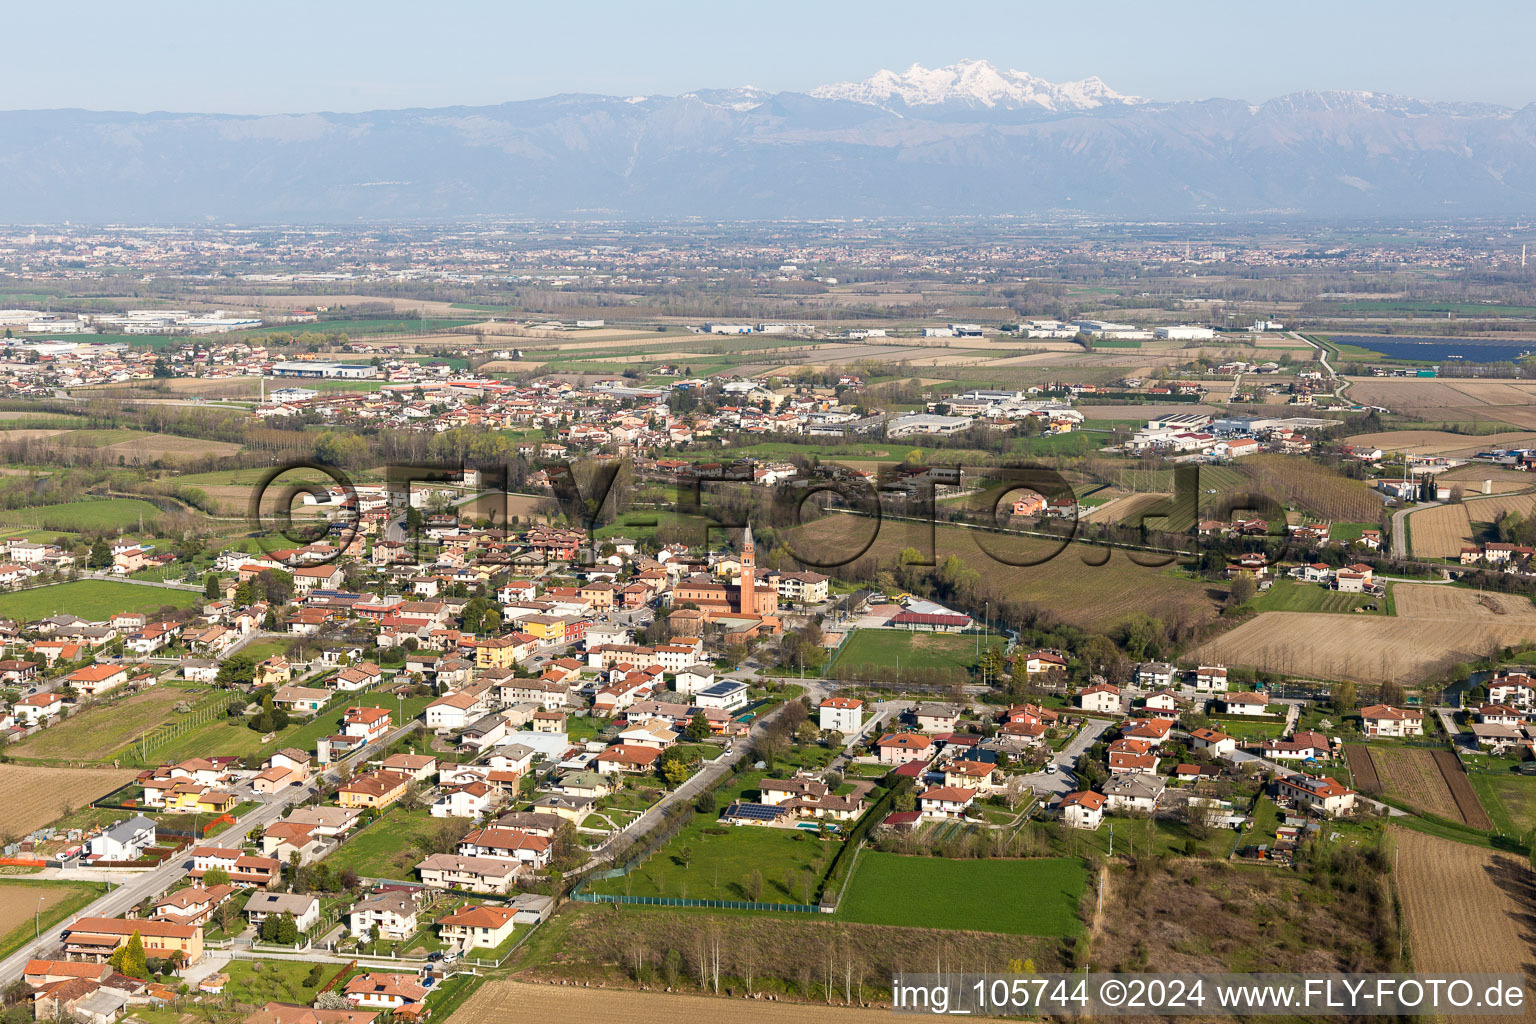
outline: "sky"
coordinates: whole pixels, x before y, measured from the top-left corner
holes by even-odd
[[[486,0],[370,0],[264,0],[259,4],[157,0],[146,5],[84,0],[69,4],[27,4],[6,12],[7,46],[0,109],[172,110],[247,114],[492,104],[565,92],[648,95],[749,84],[774,91],[800,90],[918,63],[933,67],[972,57],[1060,82],[1097,75],[1117,91],[1162,100],[1226,97],[1257,102],[1301,89],[1360,89],[1438,100],[1474,100],[1521,106],[1536,100],[1536,65],[1526,54],[1536,25],[1536,4],[1407,0],[1293,0],[1287,3],[1090,0],[996,2],[992,0],[834,0],[739,3],[734,0],[521,3]]]

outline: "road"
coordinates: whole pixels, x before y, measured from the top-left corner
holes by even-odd
[[[73,916],[69,920],[84,916],[119,917],[146,898],[154,897],[167,890],[183,878],[190,864],[189,857],[181,856],[170,860],[156,869],[125,876],[122,883]],[[314,795],[315,789],[311,784],[293,793],[274,793],[266,802],[239,819],[221,834],[197,845],[231,848],[243,845],[245,836],[253,829],[263,828],[280,818],[284,807]],[[43,933],[40,939],[0,961],[0,987],[20,977],[27,961],[40,951],[55,948],[61,944],[65,921]],[[352,770],[367,757],[384,748],[418,726],[414,721],[393,730],[382,739],[356,752],[326,771],[322,777],[332,778],[342,764]],[[236,794],[246,799],[255,798],[248,781],[235,787]],[[90,878],[86,872],[63,874],[59,877]]]
[[[1391,554],[1394,558],[1405,559],[1409,557],[1408,546],[1408,533],[1405,521],[1407,516],[1412,512],[1438,506],[1441,502],[1425,502],[1395,511],[1392,518]]]
[[[1078,759],[1096,743],[1104,733],[1120,723],[1107,720],[1090,718],[1068,744],[1052,758],[1051,763],[1058,769],[1053,773],[1039,772],[1023,776],[1034,791],[1047,800],[1051,795],[1061,796],[1078,788],[1074,770]]]
[[[623,832],[612,835],[594,851],[589,864],[595,866],[613,861],[618,849],[627,851],[660,825],[668,808],[692,799],[731,771],[736,763],[745,757],[755,739],[760,738],[768,723],[784,712],[787,702],[754,723],[747,736],[736,738],[731,744],[730,752],[721,754],[669,794],[653,805],[631,823]],[[813,706],[829,692],[825,687],[807,686],[807,693],[811,698]]]
[[[115,917],[121,916],[144,899],[156,896],[173,885],[184,876],[190,863],[189,857],[179,856],[153,870],[134,875],[64,922],[54,925],[37,940],[0,961],[0,984],[7,984],[20,978],[28,960],[37,955],[39,951],[57,948],[61,943],[64,929],[70,920],[85,916]],[[286,801],[274,800],[248,813],[220,835],[200,844],[227,848],[242,845],[245,836],[251,829],[264,827],[279,818]]]

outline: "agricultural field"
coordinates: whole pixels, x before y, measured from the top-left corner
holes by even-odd
[[[103,621],[120,612],[153,611],[166,605],[182,608],[194,607],[203,601],[202,594],[193,591],[107,580],[78,580],[0,594],[0,616],[26,621],[66,612],[90,621]]]
[[[1172,499],[1172,494],[1157,492],[1131,494],[1095,507],[1081,516],[1082,521],[1090,523],[1128,523],[1134,525],[1141,523],[1140,517],[1144,512],[1150,514],[1145,523],[1149,528],[1176,530],[1189,527],[1191,523],[1180,524],[1150,517],[1151,510]]]
[[[133,780],[137,772],[131,769],[95,768],[56,768],[0,763],[0,832],[20,837],[40,828]]]
[[[0,881],[0,958],[8,956],[32,941],[38,928],[46,929],[83,909],[106,890],[101,883],[62,881],[6,881]]]
[[[1410,684],[1431,676],[1452,664],[1484,656],[1491,647],[1527,641],[1536,628],[1536,605],[1525,596],[1485,593],[1450,586],[1399,583],[1392,586],[1396,615],[1347,615],[1295,612],[1264,612],[1196,649],[1196,658],[1312,679],[1346,678],[1363,682],[1377,682],[1386,677]]]
[[[968,672],[976,665],[978,658],[978,638],[972,635],[919,632],[896,629],[856,629],[838,652],[836,664],[838,668],[856,671],[861,669],[900,670],[904,672],[926,669],[937,669],[955,672]]]
[[[622,997],[605,990],[529,984],[508,979],[485,983],[452,1017],[463,1024],[516,1024],[529,1019],[562,1024],[609,1019],[615,1012],[615,999],[622,999],[625,1024],[675,1024],[679,1021],[709,1021],[721,1024],[874,1024],[876,1016],[889,1016],[870,1009],[802,1003],[769,1002],[738,999],[726,1000],[703,995],[653,991],[625,993]]]
[[[1242,458],[1234,468],[1243,475],[1243,482],[1221,489],[1233,493],[1250,492],[1272,498],[1283,505],[1298,507],[1327,521],[1377,522],[1382,516],[1382,501],[1366,482],[1345,477],[1319,463],[1278,454],[1262,454]],[[1202,471],[1202,488],[1219,486],[1206,483],[1207,472]]]
[[[1382,928],[1380,903],[1362,888],[1330,888],[1300,874],[1266,867],[1177,858],[1150,869],[1150,878],[1121,867],[1109,871],[1101,919],[1094,924],[1090,971],[1155,972],[1314,972],[1391,970],[1375,939],[1378,932],[1396,930],[1393,921]]]
[[[1412,831],[1392,830],[1398,849],[1396,879],[1415,969],[1427,973],[1493,972],[1525,974],[1530,957],[1529,920],[1536,909],[1527,865],[1509,855]],[[1505,1016],[1460,1017],[1465,1021],[1494,1022],[1512,1019]]]
[[[1369,595],[1335,591],[1318,584],[1279,579],[1272,586],[1252,599],[1249,605],[1259,612],[1280,611],[1326,613],[1333,614],[1354,612],[1369,605],[1376,605],[1379,612],[1386,601]]]
[[[168,680],[125,699],[94,705],[7,748],[7,754],[14,759],[50,759],[80,762],[107,760],[147,730],[175,717],[173,707],[181,701],[195,701],[205,688]]]
[[[1085,566],[1084,558],[1098,560],[1106,550],[1082,544],[1065,546],[1043,539],[984,533],[940,525],[934,530],[936,562],[942,564],[951,553],[980,573],[979,593],[993,599],[1024,600],[1045,608],[1065,622],[1085,628],[1106,629],[1140,611],[1169,621],[1179,616],[1198,622],[1214,618],[1226,589],[1186,578],[1169,569],[1144,567],[1131,562],[1124,552],[1112,552],[1104,566]],[[873,556],[888,566],[904,547],[923,544],[922,531],[906,529],[907,524],[883,524],[870,543],[874,526],[870,520],[831,514],[781,535],[787,554],[799,554],[827,564]],[[1009,565],[994,560],[978,546],[977,538],[1011,561],[1046,559],[1042,564],[1026,566]]]
[[[1430,421],[1487,424],[1510,431],[1536,430],[1536,384],[1526,381],[1472,380],[1459,379],[1350,377],[1350,398],[1357,402],[1381,406]]]
[[[910,856],[867,850],[862,852],[838,912],[838,918],[856,922],[963,931],[979,931],[1041,936],[1070,936],[1081,930],[1077,907],[1087,884],[1087,872],[1080,860],[1064,858],[1026,859],[952,859]]]
[[[1473,789],[1490,819],[1493,828],[1505,834],[1524,835],[1536,826],[1536,779],[1511,772],[1477,772],[1467,776]]]
[[[1380,448],[1384,454],[1406,452],[1416,455],[1428,455],[1466,457],[1491,449],[1532,447],[1536,440],[1536,432],[1503,432],[1481,435],[1472,435],[1436,430],[1394,430],[1353,436],[1346,439],[1347,443],[1370,448]]]
[[[1453,821],[1465,820],[1433,756],[1434,751],[1428,748],[1390,745],[1382,743],[1365,748],[1380,784],[1382,794],[1397,799],[1415,810]],[[1355,765],[1355,755],[1351,750],[1350,763]]]
[[[132,498],[105,498],[20,508],[0,511],[0,523],[32,526],[40,528],[75,531],[92,529],[111,530],[130,527],[137,528],[142,521],[149,529],[162,512],[149,501]]]

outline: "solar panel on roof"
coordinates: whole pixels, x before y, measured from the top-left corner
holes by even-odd
[[[725,816],[743,818],[754,820],[773,820],[783,813],[782,809],[771,805],[756,803],[735,803],[728,808]]]

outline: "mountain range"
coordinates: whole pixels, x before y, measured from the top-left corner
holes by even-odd
[[[490,106],[262,116],[57,110],[0,112],[0,222],[320,223],[489,217],[704,218],[742,219],[1082,214],[1107,218],[1373,217],[1524,216],[1536,205],[1536,106],[1432,102],[1367,92],[1301,92],[1256,105],[1228,99],[1164,102],[1119,94],[1097,78],[1058,84],[975,60],[933,70],[919,66],[799,93],[740,88],[640,97],[567,94]]]

